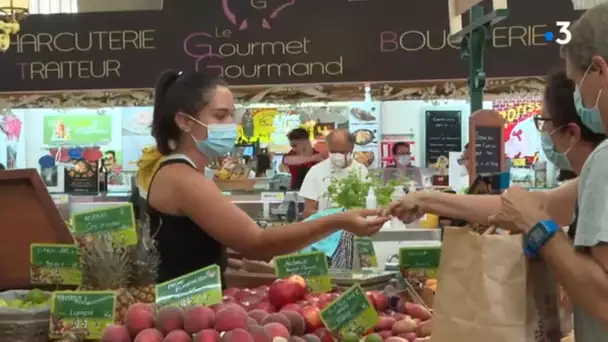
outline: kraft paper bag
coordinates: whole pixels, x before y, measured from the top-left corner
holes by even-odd
[[[561,336],[557,296],[558,292],[556,284],[544,263],[540,260],[530,261],[524,256],[522,248],[522,237],[517,235],[480,235],[466,228],[449,227],[445,229],[438,275],[438,289],[434,302],[434,310],[432,342],[452,342],[456,341],[479,342],[560,342]]]

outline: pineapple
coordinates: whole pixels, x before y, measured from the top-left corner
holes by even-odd
[[[150,235],[149,221],[145,220],[140,229],[138,243],[133,252],[131,258],[132,275],[129,290],[137,302],[150,303],[155,302],[155,288],[158,266],[160,258],[156,246],[154,239]]]
[[[126,246],[113,243],[112,238],[110,234],[96,234],[86,243],[82,245],[81,253],[83,286],[79,289],[92,291],[95,290],[115,290],[117,295],[116,316],[116,320],[119,324],[123,322],[127,309],[136,302],[132,294],[128,292],[127,288],[131,272],[131,259],[132,249]]]

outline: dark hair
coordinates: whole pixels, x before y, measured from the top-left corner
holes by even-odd
[[[104,154],[111,154],[115,159],[116,157],[116,155],[115,151],[111,150],[106,151]]]
[[[465,150],[469,148],[469,143],[466,143],[464,147]]]
[[[5,168],[4,164],[0,163],[0,170],[6,170],[6,166]]]
[[[573,171],[569,170],[561,170],[561,168],[557,177],[557,181],[559,182],[563,182],[569,180],[577,178],[577,174]]]
[[[574,98],[573,94],[575,90],[575,85],[573,81],[568,78],[566,72],[561,69],[559,69],[547,75],[547,82],[544,94],[544,105],[551,118],[551,122],[553,123],[553,127],[557,128],[573,123],[580,127],[581,131],[581,140],[589,142],[595,145],[599,145],[606,137],[607,135],[595,133],[585,126],[578,114],[574,102]]]
[[[293,140],[308,140],[309,138],[309,133],[306,129],[302,128],[297,128],[290,131],[287,135],[287,136],[290,141]]]
[[[409,150],[410,146],[408,143],[404,142],[396,142],[392,147],[392,154],[395,155],[397,154],[397,150],[401,147],[407,147]]]
[[[160,77],[155,88],[154,112],[152,126],[152,135],[155,139],[158,150],[164,155],[172,153],[171,142],[176,142],[179,138],[181,133],[179,128],[175,121],[175,117],[178,112],[182,112],[189,115],[195,115],[209,103],[208,94],[218,86],[227,86],[224,80],[220,77],[208,75],[202,72],[195,72],[183,74],[180,72],[166,71]]]
[[[256,157],[257,161],[256,172],[256,176],[261,177],[265,176],[265,171],[271,168],[271,163],[269,154],[258,154]]]

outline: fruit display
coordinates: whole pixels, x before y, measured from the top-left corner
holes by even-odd
[[[0,297],[0,308],[19,309],[46,309],[50,308],[50,302],[51,296],[43,291],[39,289],[33,289],[22,293],[14,293],[13,298],[7,299]]]
[[[300,276],[291,276],[285,279],[278,279],[269,286],[264,285],[251,289],[228,288],[224,290],[222,302],[209,307],[197,305],[184,308],[173,306],[167,306],[157,309],[152,305],[139,303],[132,306],[126,311],[124,325],[113,325],[106,328],[101,339],[102,342],[264,342],[330,342],[334,340],[364,342],[386,341],[391,342],[419,342],[428,341],[431,333],[431,312],[422,305],[405,301],[399,296],[378,291],[370,291],[366,293],[370,302],[379,314],[380,318],[376,325],[363,336],[347,333],[342,336],[335,336],[325,328],[321,318],[321,310],[339,297],[339,292],[314,294],[308,293],[306,281]]]

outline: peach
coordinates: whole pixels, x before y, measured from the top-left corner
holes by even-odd
[[[396,319],[392,317],[380,317],[374,328],[376,331],[389,330],[390,330],[395,323],[396,323]]]
[[[150,329],[145,329],[138,333],[134,340],[134,342],[163,342],[164,337],[162,333],[158,330],[157,329],[149,328]]]
[[[307,334],[302,337],[304,338],[306,342],[321,342],[320,338],[317,336],[313,334]]]
[[[296,303],[290,303],[281,308],[280,312],[287,311],[293,311],[300,312],[302,308],[302,306]]]
[[[164,342],[191,342],[192,340],[191,334],[188,334],[186,331],[182,330],[174,330],[169,333],[168,333],[163,341]]]
[[[383,331],[378,331],[378,335],[380,335],[385,341],[388,338],[393,336],[392,331],[390,330],[381,330]]]
[[[262,320],[261,325],[264,326],[267,324],[272,323],[278,323],[284,326],[290,333],[291,331],[291,325],[290,321],[286,316],[281,313],[274,313],[267,316],[267,317]]]
[[[103,331],[100,341],[103,342],[131,342],[131,338],[130,334],[128,330],[125,326],[115,325],[108,325]]]
[[[255,342],[253,338],[250,333],[243,329],[238,328],[233,330],[232,330],[225,333],[222,337],[221,341],[224,342]]]
[[[292,336],[289,338],[289,342],[307,342],[303,337],[297,336]]]
[[[280,312],[290,321],[290,331],[292,335],[301,336],[306,332],[306,324],[303,317],[299,312],[295,311],[290,311],[288,310]]]
[[[385,342],[410,342],[406,339],[401,337],[395,336],[394,336],[386,339]]]
[[[238,288],[226,288],[223,292],[223,296],[228,296],[235,297],[236,293],[240,292],[242,290]]]
[[[287,282],[278,278],[275,282],[273,282],[269,289],[268,297],[271,304],[277,308],[281,308],[287,304],[294,303],[304,297],[305,291],[302,292],[301,285],[296,282]]]
[[[217,313],[219,311],[224,308],[225,308],[226,305],[223,303],[220,303],[213,305],[210,307],[213,311]]]
[[[179,330],[183,328],[184,320],[184,312],[182,308],[174,306],[167,306],[160,309],[158,313],[157,320],[157,329],[161,331],[165,335],[174,330]]]
[[[281,324],[279,323],[273,322],[265,325],[264,324],[264,329],[273,339],[276,337],[281,337],[286,338],[286,339],[290,337],[290,334],[288,328]]]
[[[134,337],[141,331],[148,328],[153,328],[155,325],[155,315],[146,304],[139,303],[130,307],[126,312],[124,322],[130,336]]]
[[[392,327],[392,331],[394,335],[400,335],[402,334],[415,332],[417,328],[417,326],[416,322],[412,319],[408,317],[404,319],[396,322]]]
[[[430,311],[423,306],[418,304],[407,302],[403,305],[405,306],[405,311],[406,313],[414,318],[418,318],[422,321],[424,321],[428,320],[432,318],[432,315]]]
[[[235,305],[230,305],[221,310],[216,313],[215,320],[215,325],[214,327],[216,331],[221,332],[229,331],[240,328],[241,329],[246,329],[248,324],[248,317],[246,312],[241,308]]]
[[[258,324],[261,324],[262,320],[268,316],[269,315],[266,311],[259,309],[255,309],[250,311],[249,310],[248,316],[256,320]]]
[[[263,300],[251,306],[252,309],[260,309],[265,311],[269,313],[273,313],[276,312],[276,308],[268,301],[267,300]]]
[[[202,330],[211,328],[214,326],[215,314],[212,309],[201,305],[196,305],[189,308],[186,312],[184,322],[184,330],[189,333],[192,334],[196,333]]]
[[[212,329],[205,329],[195,334],[193,338],[193,342],[220,342],[221,338],[219,333],[216,331]]]
[[[410,332],[412,333],[407,333],[399,334],[398,336],[403,338],[407,340],[408,341],[413,342],[417,337],[416,333]]]
[[[249,326],[248,328],[248,332],[250,333],[254,340],[254,342],[270,342],[273,340],[272,339],[262,326],[257,325],[255,326]]]

